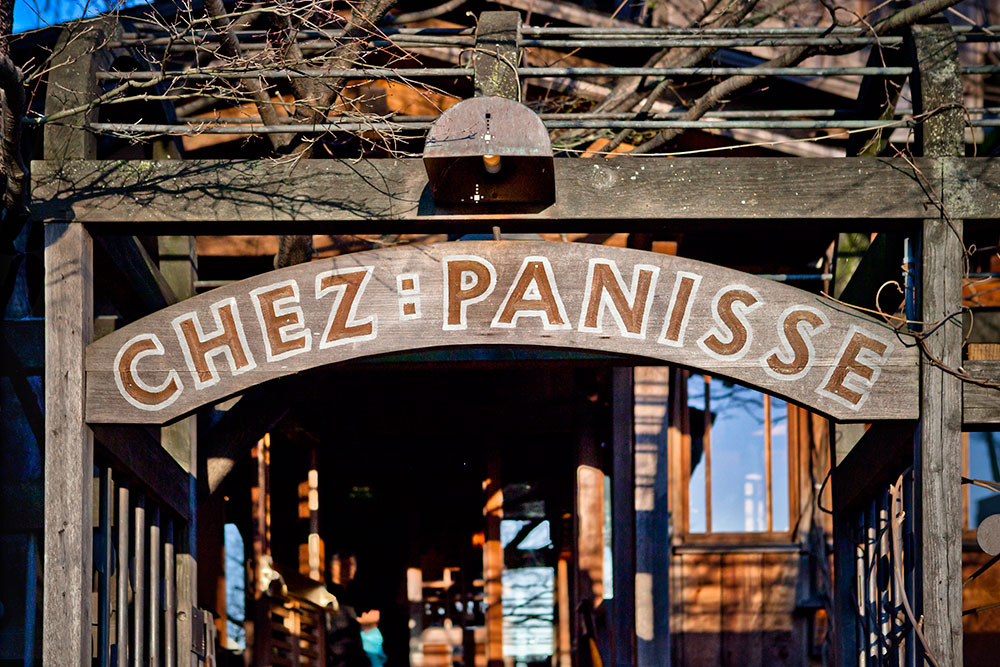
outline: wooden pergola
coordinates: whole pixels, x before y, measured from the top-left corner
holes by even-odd
[[[43,654],[46,665],[90,665],[93,626],[100,627],[101,658],[107,661],[110,631],[142,658],[142,641],[130,640],[128,620],[110,627],[111,537],[107,523],[92,521],[95,443],[125,474],[116,499],[127,514],[129,487],[145,495],[157,539],[168,546],[164,576],[167,614],[161,618],[154,598],[148,620],[166,639],[165,665],[188,664],[187,650],[198,636],[195,560],[198,461],[212,454],[197,450],[193,410],[294,368],[178,401],[175,411],[140,413],[102,393],[124,366],[104,367],[139,331],[170,333],[162,325],[182,311],[195,290],[189,261],[195,235],[315,233],[346,234],[430,232],[614,232],[715,231],[723,244],[728,231],[780,235],[803,228],[836,232],[901,232],[913,248],[916,280],[907,296],[907,318],[926,325],[926,338],[894,337],[900,358],[895,384],[896,408],[873,388],[872,411],[854,414],[797,385],[790,387],[745,364],[717,360],[655,343],[590,339],[575,321],[589,297],[561,282],[572,338],[549,341],[525,333],[521,344],[550,345],[675,363],[740,380],[842,420],[873,424],[833,471],[838,663],[854,665],[865,648],[857,632],[853,583],[858,545],[851,532],[905,508],[905,520],[915,536],[914,551],[906,553],[907,591],[914,616],[923,619],[922,640],[908,634],[914,652],[925,646],[944,666],[962,663],[962,430],[1000,425],[999,360],[964,361],[960,311],[964,258],[963,229],[996,225],[1000,215],[1000,165],[994,159],[965,157],[956,42],[946,24],[913,27],[915,112],[938,110],[917,127],[920,158],[649,158],[600,161],[555,158],[556,203],[536,211],[455,212],[434,202],[421,160],[305,160],[289,168],[252,160],[96,160],[96,138],[83,129],[46,127],[44,159],[32,163],[32,217],[45,223],[45,517]],[[103,59],[96,32],[70,43],[73,26],[66,28],[66,66],[51,70],[47,112],[77,106],[91,95]],[[118,286],[149,315],[94,343],[94,247],[113,258],[123,279]],[[750,276],[727,275],[714,286],[715,270],[690,264],[688,271],[703,271],[712,293],[740,279],[775,303],[795,303],[796,290]],[[430,323],[379,351],[477,343],[471,332],[443,342],[440,323]],[[658,267],[668,298],[671,266],[650,252],[598,253],[621,263],[626,286],[635,265]],[[426,269],[424,290],[442,289],[439,264],[417,265],[404,255],[375,250],[371,264],[398,261],[403,273]],[[320,267],[302,265],[225,288],[244,291],[293,278],[311,286]],[[512,272],[527,256],[500,240],[468,251]],[[599,255],[551,251],[556,277]],[[872,293],[882,284],[881,268],[873,261],[854,275],[855,285]],[[818,307],[836,328],[856,316],[845,303]],[[150,262],[135,235],[160,235],[161,267]],[[111,469],[100,472],[102,518],[114,507]],[[212,293],[189,302],[206,320]],[[91,614],[91,582],[98,572],[98,619]],[[93,562],[94,540],[102,541],[104,563]],[[856,361],[831,352],[827,366]],[[496,344],[517,344],[516,331],[497,338]],[[380,303],[395,308],[396,284]],[[493,311],[468,325],[488,327]],[[632,652],[620,664],[645,664]],[[620,291],[634,300],[638,282]],[[509,283],[500,282],[494,298],[501,298]],[[990,382],[963,382],[963,374]],[[354,259],[330,265],[342,270]],[[507,70],[494,61],[493,75]],[[138,609],[134,623],[147,623]]]

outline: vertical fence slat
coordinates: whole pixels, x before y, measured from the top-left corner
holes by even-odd
[[[145,597],[146,590],[145,579],[145,502],[142,494],[137,492],[135,501],[134,514],[135,527],[133,560],[134,564],[134,597],[133,610],[134,614],[133,633],[133,667],[142,667],[144,663]]]
[[[176,667],[176,566],[174,540],[174,525],[172,520],[168,519],[166,523],[166,527],[163,553],[164,565],[164,661],[165,667]]]
[[[158,505],[151,502],[149,522],[149,601],[148,606],[149,628],[149,664],[153,667],[159,667],[161,658],[160,646],[161,638],[161,622],[160,583],[161,576],[160,567],[161,560],[160,537],[160,513]]]
[[[109,649],[110,645],[110,581],[113,564],[112,559],[113,545],[111,523],[112,514],[113,482],[112,472],[110,468],[102,466],[100,470],[99,487],[99,533],[97,537],[101,561],[97,565],[98,573],[98,664],[102,667],[110,665]]]
[[[889,551],[889,509],[888,489],[879,497],[879,530],[880,536],[878,548],[879,614],[881,635],[887,643],[892,635],[892,629],[890,611],[890,593],[891,583],[895,578],[890,570],[891,562]],[[891,657],[890,646],[884,646],[880,653],[884,656],[883,664],[887,664]]]
[[[865,513],[863,509],[857,521],[857,531],[854,538],[855,550],[854,566],[855,570],[855,584],[858,588],[856,598],[858,613],[858,620],[854,625],[858,640],[856,653],[858,658],[858,666],[865,667],[868,663],[868,639],[866,631],[868,611],[865,605],[865,592],[867,585],[865,575],[865,540],[867,536],[867,531],[865,525]]]
[[[127,483],[123,482],[119,485],[118,500],[118,510],[116,520],[118,536],[117,544],[118,552],[117,578],[118,588],[116,605],[117,631],[117,667],[127,667],[128,663],[129,611],[128,599],[129,565],[129,536],[130,512],[129,489]]]

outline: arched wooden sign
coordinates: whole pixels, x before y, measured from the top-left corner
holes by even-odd
[[[885,325],[806,292],[754,276],[692,260],[646,252],[580,244],[506,241],[453,243],[380,249],[289,267],[216,289],[157,312],[93,343],[87,350],[87,421],[94,423],[162,423],[263,382],[326,364],[390,352],[458,345],[530,345],[619,353],[685,365],[771,392],[843,421],[917,418],[918,353]]]

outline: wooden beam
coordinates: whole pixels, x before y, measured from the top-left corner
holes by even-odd
[[[95,257],[98,268],[97,289],[109,294],[118,311],[126,321],[131,321],[176,303],[178,299],[155,263],[135,236],[99,235],[96,239]]]
[[[960,380],[924,359],[921,368],[920,395],[920,422],[916,437],[914,458],[917,549],[915,594],[918,616],[924,617],[925,650],[935,656],[940,666],[962,665],[962,534],[963,522],[961,481],[962,471],[962,388]],[[967,213],[948,206],[949,214],[924,218],[920,243],[918,275],[920,321],[931,323],[944,322],[929,332],[923,349],[949,368],[957,368],[962,364],[962,321],[952,316],[960,311],[964,253],[962,217]],[[916,71],[911,80],[915,113],[936,112],[919,125],[917,138],[926,157],[958,156],[964,154],[962,96],[958,50],[953,31],[943,19],[938,23],[912,27]]]
[[[289,398],[288,385],[279,383],[255,388],[245,393],[204,436],[205,444],[202,456],[205,463],[205,482],[208,494],[213,494],[221,488],[223,482],[240,459],[244,458],[251,447],[283,418],[293,403]]]
[[[892,121],[900,93],[908,75],[884,76],[865,75],[861,82],[855,109],[858,118],[876,118],[888,122]],[[866,132],[857,132],[850,135],[847,142],[847,155],[879,156],[889,145],[892,129],[884,129]],[[880,45],[875,45],[870,51],[866,65],[873,67],[894,67],[907,65],[907,54],[903,48],[884,48]]]
[[[896,281],[900,288],[905,287],[901,270],[904,240],[901,234],[894,232],[888,232],[877,235],[861,259],[840,295],[839,299],[849,304],[869,309],[876,309],[876,296],[880,301],[879,305],[886,313],[893,314],[902,302],[903,298],[900,291],[890,285],[880,291],[881,286],[890,281]]]
[[[850,452],[835,468],[832,474],[834,512],[842,511],[849,512],[862,503],[868,502],[873,495],[884,491],[912,461],[915,423],[911,421],[873,423]]]
[[[302,232],[375,233],[407,231],[487,231],[500,219],[506,231],[639,231],[732,230],[737,222],[762,232],[794,228],[837,231],[906,229],[915,220],[936,212],[935,198],[946,198],[951,216],[989,220],[1000,216],[1000,163],[986,159],[918,159],[912,164],[895,158],[788,159],[780,158],[647,158],[604,160],[556,159],[556,202],[541,211],[479,208],[460,210],[437,207],[431,197],[421,160],[304,161],[291,168],[278,168],[266,161],[77,161],[66,163],[33,162],[33,214],[42,221],[85,221],[95,233],[261,234]],[[925,187],[929,179],[939,190],[933,194]]]
[[[165,504],[182,519],[189,520],[191,513],[188,500],[189,475],[164,451],[157,434],[147,427],[128,425],[94,425],[92,429],[99,444],[117,467],[127,472],[129,477],[133,478],[132,488],[147,491]]]
[[[971,383],[963,383],[963,423],[970,427],[1000,424],[1000,390],[981,386]],[[1000,383],[1000,361],[973,361],[967,360],[962,364],[965,370],[969,375],[995,383]]]

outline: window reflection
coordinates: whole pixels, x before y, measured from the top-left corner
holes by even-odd
[[[690,441],[689,514],[689,530],[694,533],[759,532],[784,532],[790,530],[788,447],[788,407],[784,401],[725,380],[692,374],[687,383],[687,401]]]

